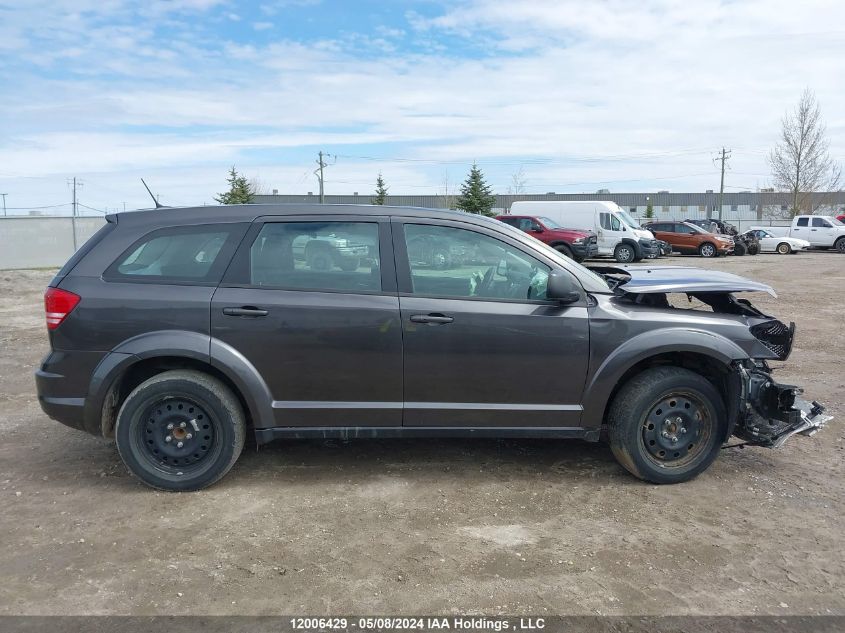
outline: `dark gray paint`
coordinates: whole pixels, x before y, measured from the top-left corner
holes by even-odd
[[[640,360],[667,351],[692,351],[726,365],[736,359],[773,357],[749,332],[750,317],[681,310],[656,309],[621,301],[584,269],[504,223],[454,212],[382,207],[333,206],[321,209],[326,215],[383,220],[446,223],[491,234],[522,249],[555,268],[570,272],[586,293],[576,305],[409,296],[402,266],[382,294],[354,294],[250,288],[228,283],[220,286],[103,281],[102,272],[128,247],[145,234],[163,226],[224,222],[243,224],[266,219],[314,217],[313,205],[249,205],[217,208],[171,209],[112,216],[117,227],[53,283],[84,297],[79,306],[50,337],[53,350],[36,374],[41,404],[49,414],[70,425],[98,434],[107,423],[102,413],[111,389],[133,364],[152,357],[182,357],[212,365],[229,378],[241,394],[259,438],[325,434],[365,436],[371,434],[512,435],[597,438],[608,399],[623,373]],[[223,316],[223,307],[258,306],[268,311],[260,318]],[[411,314],[448,313],[454,321],[436,325],[411,323]],[[380,250],[392,276],[393,246],[388,228]],[[404,253],[397,247],[395,257],[398,267]]]

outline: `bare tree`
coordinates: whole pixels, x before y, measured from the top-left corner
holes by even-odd
[[[442,183],[438,193],[438,208],[454,209],[457,201],[457,197],[454,190],[454,185],[450,185],[448,171],[444,169],[442,176]]]
[[[839,165],[829,156],[829,142],[826,136],[826,127],[821,117],[821,110],[814,93],[807,87],[794,111],[786,114],[782,120],[781,140],[770,153],[769,160],[775,185],[782,190],[789,191],[792,195],[791,215],[795,215],[801,210],[812,212],[814,207],[823,201],[821,196],[813,196],[813,192],[837,190],[840,182],[841,172]]]
[[[508,194],[516,195],[526,193],[527,178],[523,166],[520,166],[518,171],[511,175],[511,180],[508,189]]]

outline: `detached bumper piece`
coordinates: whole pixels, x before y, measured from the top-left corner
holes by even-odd
[[[803,391],[800,387],[776,383],[767,372],[757,369],[747,372],[746,408],[735,430],[736,435],[751,444],[773,448],[779,448],[791,437],[797,434],[811,436],[820,430],[833,417],[824,413],[824,407],[816,402],[809,402],[798,397]]]

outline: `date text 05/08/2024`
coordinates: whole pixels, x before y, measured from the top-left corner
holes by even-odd
[[[289,620],[292,629],[298,631],[330,631],[373,630],[384,631],[388,630],[405,631],[441,631],[445,630],[468,631],[500,631],[511,630],[520,631],[541,630],[545,628],[545,618],[520,617],[513,619],[481,616],[471,617],[458,616],[448,617],[386,617],[361,617],[357,618],[339,617],[294,617]]]

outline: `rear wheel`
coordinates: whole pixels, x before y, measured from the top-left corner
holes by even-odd
[[[215,483],[229,471],[242,451],[245,437],[245,418],[237,398],[227,386],[219,380],[201,372],[189,370],[173,370],[156,375],[135,388],[125,400],[118,414],[115,431],[115,438],[120,456],[132,474],[151,487],[169,491],[189,491],[201,489]]]
[[[788,254],[791,252],[791,248],[789,244],[784,242],[783,243],[779,243],[777,247],[776,248],[777,253],[780,254]]]
[[[566,244],[555,245],[554,249],[559,252],[566,257],[571,259],[575,259],[572,249]]]
[[[636,255],[634,248],[630,245],[626,243],[618,244],[614,251],[614,257],[618,263],[629,263],[635,261]]]
[[[747,254],[748,250],[746,246],[743,242],[736,242],[734,246],[734,250],[733,254],[736,256],[743,256]]]
[[[333,262],[332,253],[329,247],[323,246],[311,246],[306,249],[305,259],[307,264],[310,269],[323,272],[331,270],[333,266]]]
[[[609,442],[614,455],[623,467],[640,479],[659,484],[679,483],[692,479],[708,468],[717,456],[726,433],[727,417],[722,399],[711,383],[701,375],[687,369],[676,367],[659,367],[642,371],[622,387],[611,404],[608,420]]]
[[[703,243],[699,248],[699,254],[700,256],[709,258],[717,256],[717,251],[715,247],[712,243]]]
[[[338,266],[344,271],[348,272],[357,270],[359,268],[360,262],[359,258],[349,258],[348,257],[340,259]]]
[[[758,255],[760,252],[760,248],[759,243],[752,243],[748,245],[748,254],[751,255]]]

